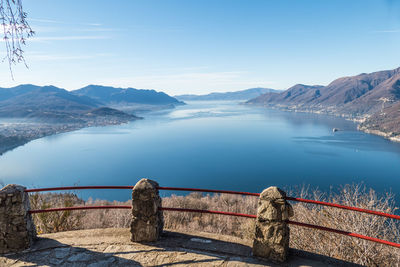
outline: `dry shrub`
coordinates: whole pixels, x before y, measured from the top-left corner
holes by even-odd
[[[165,228],[173,230],[200,231],[222,234],[232,235],[240,237],[249,238],[253,237],[254,219],[212,214],[184,212],[178,212],[170,211],[164,213]],[[255,214],[257,207],[257,198],[249,196],[229,195],[226,194],[204,195],[200,193],[192,193],[186,196],[180,196],[174,195],[162,199],[162,205],[166,207],[213,210],[240,213]]]
[[[131,210],[127,209],[102,209],[100,210],[86,210],[62,211],[33,214],[33,219],[39,234],[82,229],[109,228],[123,228],[130,227],[131,215]],[[91,198],[86,202],[79,198],[73,193],[60,193],[58,194],[48,193],[42,194],[34,194],[30,196],[31,209],[44,209],[61,207],[84,206],[117,205],[131,205],[131,201],[121,202],[115,201],[111,202],[106,200],[97,200],[93,201]]]
[[[82,224],[84,227],[83,229],[108,228],[125,228],[130,227],[132,213],[130,209],[102,209],[100,210],[91,210],[87,211],[85,215],[82,219]],[[109,205],[132,205],[131,201],[122,202],[116,201],[111,202],[104,200],[94,200],[90,199],[84,204],[88,206]]]
[[[290,247],[369,266],[400,266],[400,249],[368,241],[323,231],[291,225],[291,234]],[[291,220],[343,230],[390,241],[400,243],[400,222],[382,217],[351,211],[317,205],[294,202],[293,206],[295,215]],[[130,227],[131,210],[111,209],[96,210],[34,214],[35,223],[42,233],[80,229],[119,227]],[[200,231],[237,236],[243,238],[252,239],[254,234],[254,219],[212,214],[166,211],[164,217],[166,229],[184,231]],[[289,196],[325,201],[350,206],[385,212],[392,214],[396,212],[393,194],[388,193],[380,196],[372,189],[367,190],[364,185],[345,185],[335,192],[324,193],[318,190],[312,190],[306,186],[287,190]],[[214,210],[251,214],[256,214],[258,198],[250,196],[240,196],[236,195],[191,193],[185,196],[174,195],[163,198],[162,206],[167,207]],[[121,202],[90,199],[84,202],[73,194],[50,194],[36,194],[31,196],[31,205],[33,209],[39,209],[53,207],[81,205],[130,205],[131,201]]]
[[[291,235],[290,246],[294,248],[328,256],[368,266],[400,266],[400,249],[360,239],[324,231],[316,230],[298,226],[291,226]],[[296,215],[290,220],[301,222],[347,231],[394,242],[400,243],[400,222],[398,221],[379,216],[335,208],[303,203],[294,203],[293,207]],[[350,206],[379,211],[393,214],[396,210],[394,203],[394,196],[390,193],[380,196],[372,189],[367,190],[364,185],[356,184],[343,186],[336,192],[332,192],[325,194],[318,190],[311,190],[304,186],[290,195],[302,198],[318,200]]]
[[[81,229],[82,225],[82,218],[84,215],[84,213],[79,211],[76,212],[72,211],[58,211],[56,212],[50,212],[35,214],[33,214],[33,219],[37,229],[37,233],[49,233],[72,230]],[[63,193],[59,194],[53,193],[49,193],[41,194],[37,193],[30,196],[30,204],[32,209],[44,209],[62,207],[70,207],[82,204],[85,202],[78,198],[75,194],[71,193]]]

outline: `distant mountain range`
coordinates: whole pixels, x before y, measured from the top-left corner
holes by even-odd
[[[18,118],[16,119],[0,121],[0,154],[38,138],[59,133],[71,131],[91,126],[102,126],[124,123],[141,118],[131,114],[131,111],[155,109],[170,108],[184,103],[164,93],[151,90],[142,90],[130,88],[126,89],[92,85],[71,92],[54,86],[38,86],[27,84],[9,88],[0,88],[0,118]]]
[[[174,96],[178,99],[184,101],[209,101],[216,100],[214,101],[221,100],[248,100],[259,96],[265,93],[272,92],[280,92],[277,90],[266,88],[252,88],[248,89],[239,91],[231,92],[212,93],[204,95],[192,95],[190,94]]]
[[[78,96],[84,96],[89,97],[97,101],[106,105],[121,104],[133,103],[138,104],[163,105],[170,104],[180,105],[184,103],[170,96],[163,92],[158,92],[154,90],[127,88],[126,89],[96,85],[90,85],[83,88],[76,90],[72,91],[71,93]]]
[[[72,122],[88,116],[103,116],[110,115],[128,118],[124,112],[116,112],[116,110],[111,108],[104,109],[104,107],[121,104],[122,105],[130,104],[163,105],[169,104],[173,105],[184,104],[182,102],[161,92],[157,92],[153,90],[142,90],[130,88],[126,89],[93,85],[90,85],[79,90],[71,91],[52,86],[38,86],[27,84],[9,88],[0,88],[0,117],[37,118],[57,121]],[[95,112],[99,107],[101,112]]]
[[[65,116],[66,119],[69,114],[76,114],[91,110],[101,106],[100,103],[87,97],[76,96],[65,90],[52,86],[43,86],[43,87],[32,85],[21,85],[13,88],[0,88],[0,117],[16,117],[23,118],[27,117],[34,118],[52,117],[53,118]]]
[[[365,73],[355,76],[339,78],[335,80],[326,86],[314,85],[314,86],[298,84],[282,92],[269,92],[248,101],[247,104],[258,105],[296,111],[306,112],[325,113],[342,116],[350,119],[361,120],[360,129],[383,135],[389,138],[396,139],[400,137],[400,68],[396,69],[376,72],[367,74]]]

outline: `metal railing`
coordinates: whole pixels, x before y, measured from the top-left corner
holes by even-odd
[[[395,247],[400,248],[400,244],[380,239],[346,231],[310,224],[287,220],[288,224],[320,230],[357,238]],[[341,205],[333,203],[319,201],[299,198],[291,197],[286,197],[286,200],[320,205],[354,211],[380,216],[392,219],[400,220],[400,216],[377,211]],[[133,189],[133,186],[73,186],[71,187],[57,187],[47,188],[27,189],[24,191],[29,193],[36,192],[70,190],[93,189]],[[132,206],[114,205],[108,205],[106,206],[82,206],[72,207],[54,208],[34,210],[28,211],[32,214],[47,212],[74,210],[99,209],[130,209]],[[223,190],[203,189],[191,188],[169,187],[157,187],[158,190],[184,191],[195,192],[218,193],[251,196],[259,196],[259,193],[242,192]],[[192,209],[165,207],[161,207],[160,210],[166,211],[189,212],[203,213],[224,215],[251,218],[257,218],[257,215],[210,210]]]

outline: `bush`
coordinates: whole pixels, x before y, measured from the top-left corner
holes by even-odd
[[[347,261],[369,266],[400,266],[400,249],[368,241],[332,233],[291,225],[291,232],[290,247]],[[295,202],[293,206],[295,215],[291,220],[353,232],[394,242],[400,243],[400,222],[383,217],[318,205]],[[131,210],[108,209],[106,210],[72,211],[52,213],[46,213],[34,215],[34,220],[40,232],[44,233],[80,229],[119,227],[130,227]],[[210,214],[168,211],[164,213],[165,229],[190,232],[199,231],[236,236],[246,239],[253,239],[255,219]],[[289,196],[311,199],[391,213],[396,213],[394,195],[389,193],[380,196],[372,189],[367,190],[364,185],[356,184],[343,186],[336,191],[326,193],[304,186],[286,190]],[[192,193],[185,196],[172,195],[161,200],[164,207],[202,209],[251,214],[256,214],[258,197],[221,194],[212,194]],[[124,202],[97,200],[89,199],[86,203],[73,194],[65,194],[35,194],[31,196],[31,205],[33,209],[62,206],[85,205],[130,205],[131,201]]]
[[[290,246],[294,248],[328,256],[368,266],[400,266],[400,249],[360,239],[333,233],[296,226],[291,226],[291,235]],[[311,204],[299,203],[293,204],[295,215],[291,220],[313,224],[356,233],[389,241],[400,243],[400,221],[358,212]],[[291,194],[298,197],[336,203],[344,205],[385,212],[393,214],[396,210],[393,194],[388,193],[380,196],[372,189],[367,190],[364,185],[356,184],[343,186],[336,192],[332,192],[326,194],[318,190],[311,190],[307,187],[303,187]]]
[[[84,212],[76,211],[58,211],[56,212],[50,212],[35,214],[33,214],[33,219],[37,229],[37,233],[48,233],[81,229],[83,225],[82,224],[82,217],[84,216]],[[41,194],[37,193],[30,196],[30,203],[32,209],[44,209],[60,207],[70,207],[84,203],[84,201],[78,198],[75,194],[69,193],[56,194],[52,193]]]

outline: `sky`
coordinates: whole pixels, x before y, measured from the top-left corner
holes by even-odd
[[[327,85],[336,78],[400,67],[400,0],[229,0],[84,0],[23,0],[23,6],[28,15],[28,21],[36,34],[25,46],[25,57],[29,68],[19,65],[13,67],[14,81],[11,77],[7,62],[0,62],[0,87],[10,87],[20,84],[53,85],[69,90],[77,89],[89,84],[154,89],[173,95],[189,93],[204,94],[214,91],[222,92],[257,87],[285,89],[298,83]],[[5,53],[4,41],[0,46],[0,56]]]

